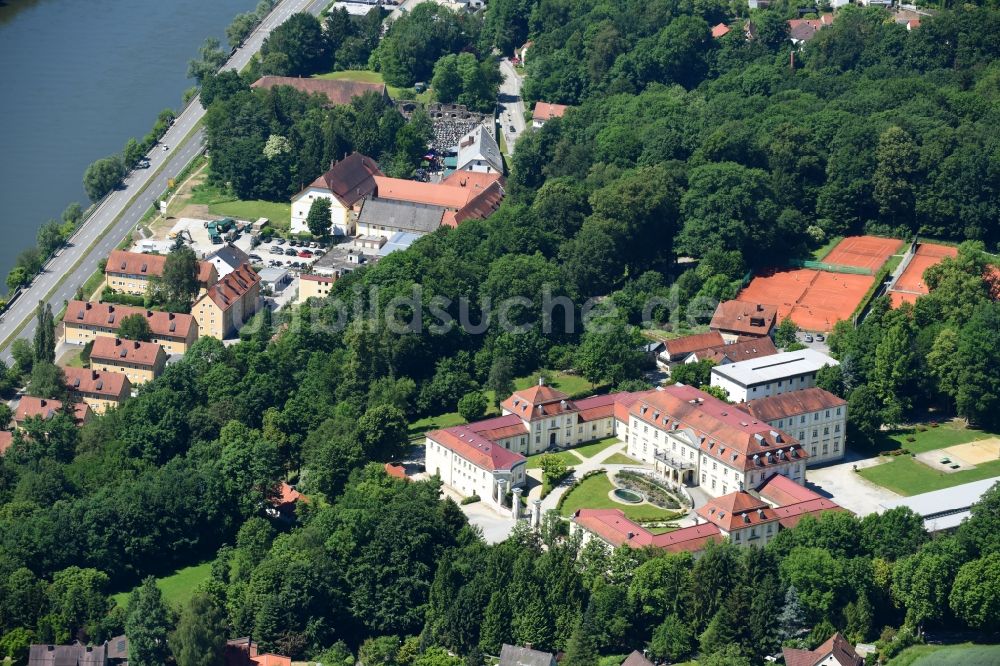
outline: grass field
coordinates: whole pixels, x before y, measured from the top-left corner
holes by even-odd
[[[835,247],[843,240],[843,236],[833,236],[825,244],[812,252],[812,259],[816,261],[822,261],[832,250]]]
[[[922,453],[982,439],[996,437],[996,434],[980,430],[967,428],[960,421],[953,421],[940,424],[937,428],[929,427],[922,432],[911,429],[907,430],[881,434],[876,446],[879,452],[896,449],[905,448],[915,453]],[[907,441],[907,437],[913,437],[913,442]]]
[[[313,78],[331,80],[346,80],[370,83],[384,83],[381,73],[367,70],[343,70],[317,75]],[[388,94],[395,100],[414,100],[425,103],[432,101],[432,94],[429,88],[422,93],[416,93],[415,89],[400,88],[387,84]]]
[[[261,217],[265,217],[269,219],[274,227],[280,230],[290,229],[291,203],[263,201],[264,200],[245,201],[237,199],[232,195],[208,184],[201,184],[194,188],[189,203],[207,205],[210,212],[217,215],[226,216],[253,221]]]
[[[591,458],[621,441],[615,435],[602,440],[589,444],[574,448],[573,451],[587,458]]]
[[[995,666],[1000,663],[1000,645],[975,645],[967,643],[959,645],[948,646],[934,645],[922,645],[912,646],[890,661],[886,666]]]
[[[570,451],[562,451],[555,453],[548,454],[542,453],[527,457],[526,469],[540,469],[541,458],[545,455],[551,455],[565,462],[569,468],[581,462],[581,458]]]
[[[571,516],[578,508],[602,509],[613,508],[620,509],[632,520],[638,522],[666,521],[674,519],[684,514],[667,510],[648,504],[630,505],[617,502],[611,499],[608,494],[614,487],[606,475],[601,474],[589,477],[570,491],[562,505],[561,512],[563,516]]]
[[[637,465],[642,463],[623,453],[617,453],[602,461],[602,464],[610,464],[608,465],[617,464],[628,465],[633,464]]]
[[[211,562],[206,562],[201,564],[188,567],[179,570],[172,575],[157,579],[157,585],[161,591],[165,602],[174,607],[182,607],[192,595],[198,585],[209,578],[211,570]],[[121,607],[125,607],[131,590],[113,595],[112,600]]]
[[[940,472],[908,456],[898,456],[885,463],[860,470],[859,474],[868,480],[904,496],[908,496],[951,487],[1000,475],[1000,460],[981,464],[972,469],[950,473]]]

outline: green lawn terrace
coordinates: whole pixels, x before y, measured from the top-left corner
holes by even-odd
[[[947,488],[1000,475],[1000,458],[994,454],[1000,447],[997,434],[967,427],[958,420],[944,423],[923,425],[907,430],[881,434],[876,444],[876,450],[885,460],[879,464],[861,469],[857,473],[867,480],[903,496],[909,496]]]
[[[162,593],[164,601],[170,606],[179,610],[191,597],[199,585],[208,580],[211,574],[212,561],[207,561],[203,563],[182,568],[171,574],[156,579],[156,584]],[[131,590],[114,594],[111,598],[114,603],[123,608],[127,606]]]

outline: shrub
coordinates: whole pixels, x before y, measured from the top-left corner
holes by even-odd
[[[917,439],[913,436],[908,436],[904,439],[908,442],[915,442],[916,440]]]
[[[463,498],[460,503],[462,505],[467,505],[479,502],[482,499],[478,495],[474,494],[473,495]]]

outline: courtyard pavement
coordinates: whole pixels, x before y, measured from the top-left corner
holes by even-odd
[[[855,466],[861,469],[882,464],[885,460],[879,457],[851,459],[850,453],[846,462],[808,470],[806,475],[808,486],[823,495],[829,497],[838,504],[860,516],[877,512],[881,503],[890,500],[899,499],[901,496],[867,480],[854,471]]]

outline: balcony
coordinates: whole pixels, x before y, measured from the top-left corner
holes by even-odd
[[[663,463],[669,467],[676,470],[681,471],[687,470],[695,468],[695,461],[677,458],[664,451],[658,451],[654,454],[654,458],[658,461]]]

